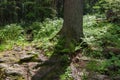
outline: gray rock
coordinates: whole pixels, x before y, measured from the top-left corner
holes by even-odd
[[[13,64],[13,67],[16,68],[17,66],[17,68],[21,66],[18,64]]]
[[[17,68],[13,68],[11,67],[7,64],[0,64],[0,69],[4,69],[4,73],[9,76],[9,75],[16,76],[22,76],[23,72],[21,71],[22,69],[18,67]]]
[[[29,52],[25,54],[27,55],[22,55],[20,59],[20,62],[27,62],[33,60],[31,61],[37,60],[38,56],[39,56],[38,53],[37,53],[33,51],[34,52]]]
[[[34,57],[34,55],[25,55],[20,58],[20,62],[26,62],[32,60]]]
[[[28,55],[35,54],[37,53],[33,51],[27,53]]]
[[[27,55],[39,56],[37,55],[40,53],[37,52],[31,51],[33,52],[28,52]]]
[[[11,76],[9,75],[14,76],[22,76],[23,72],[19,69],[11,68],[7,68],[5,71],[6,75]]]
[[[0,58],[0,63],[4,63],[5,61],[5,60]]]
[[[3,63],[1,65],[0,63],[0,68],[3,69],[9,68],[8,67],[8,65]]]
[[[18,51],[18,52],[22,50],[22,48],[18,46],[14,47],[13,51],[14,49],[14,51]]]

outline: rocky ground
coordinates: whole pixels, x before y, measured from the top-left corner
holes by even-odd
[[[65,73],[67,67],[70,66],[71,70],[71,76],[74,78],[70,80],[82,80],[83,77],[81,77],[85,75],[83,74],[86,74],[90,76],[89,79],[84,79],[87,80],[111,80],[108,76],[104,75],[101,75],[93,72],[86,71],[85,67],[86,65],[90,60],[90,58],[83,57],[81,53],[81,51],[76,52],[76,55],[74,55],[70,56],[70,62],[65,63],[62,59],[60,55],[54,55],[49,58],[44,55],[44,51],[38,49],[34,46],[27,46],[25,47],[15,46],[12,50],[8,51],[0,52],[0,80],[59,80],[59,76],[64,73]],[[115,80],[119,80],[119,77],[118,79]]]
[[[45,61],[46,59],[47,61],[47,57],[45,57],[41,50],[38,50],[31,46],[27,46],[23,48],[19,46],[15,46],[17,47],[14,47],[14,49],[9,51],[0,52],[0,75],[1,79],[0,80],[31,80],[31,77],[34,75],[37,70],[38,69],[34,69],[34,68],[37,64],[41,64],[40,63]]]

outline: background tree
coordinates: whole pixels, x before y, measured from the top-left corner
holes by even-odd
[[[21,0],[23,1],[19,0],[12,0],[14,1],[8,0],[0,0],[0,25],[2,25],[14,23],[27,23],[29,24],[34,21],[44,21],[45,18],[52,18],[56,16],[56,12],[54,8],[53,7],[53,0],[43,0],[45,1],[41,0]]]

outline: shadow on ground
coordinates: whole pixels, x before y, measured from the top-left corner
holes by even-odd
[[[33,80],[60,80],[60,76],[65,73],[67,68],[69,67],[67,66],[70,66],[71,61],[70,57],[68,53],[64,54],[66,53],[62,54],[64,53],[57,53],[55,50],[53,54],[47,61],[46,61],[39,65],[35,66],[35,68],[40,69],[35,73],[37,74],[33,75],[34,76],[30,79]]]
[[[40,68],[37,72],[32,78],[31,80],[60,80],[60,75],[64,74],[65,73],[67,68],[70,64],[70,61],[67,62],[67,61],[62,60],[62,56],[60,55],[52,55],[51,58],[44,62],[43,64],[36,66],[36,68]]]

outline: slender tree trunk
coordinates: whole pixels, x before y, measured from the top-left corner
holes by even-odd
[[[65,1],[64,4],[64,20],[63,27],[61,31],[62,35],[65,39],[66,41],[66,45],[69,46],[70,44],[68,43],[71,43],[73,41],[77,42],[81,40],[80,38],[84,37],[83,36],[83,30],[82,26],[83,22],[83,0],[63,0]]]

